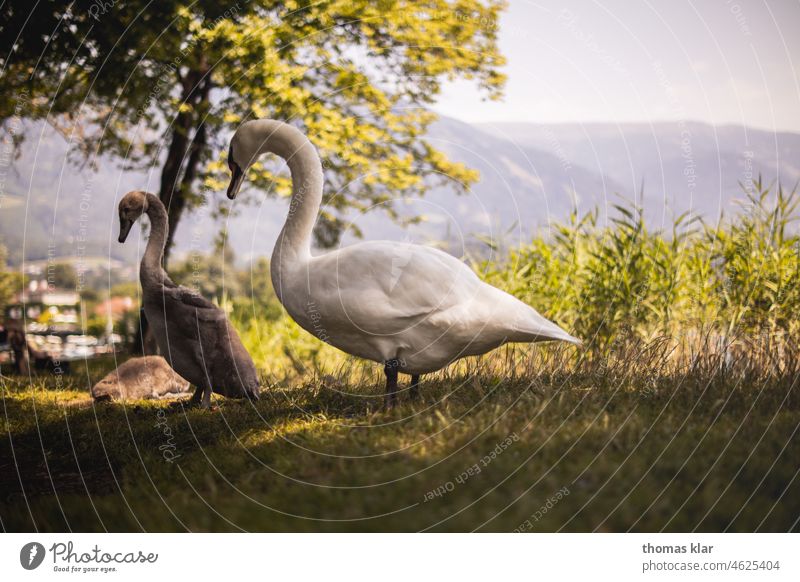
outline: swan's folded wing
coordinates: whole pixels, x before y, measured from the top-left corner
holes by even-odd
[[[377,326],[388,332],[403,329],[414,322],[463,304],[476,294],[480,281],[469,267],[454,257],[436,249],[416,245],[383,241],[375,241],[356,245],[315,258],[309,273],[313,278],[315,300],[320,303],[329,317],[341,311],[339,315],[360,327],[369,330]]]
[[[186,311],[186,308],[193,308],[194,314],[200,321],[216,321],[225,320],[225,316],[221,309],[205,298],[187,288],[186,287],[165,287],[163,291],[165,299],[165,304],[169,310],[170,302],[174,308],[180,311]]]

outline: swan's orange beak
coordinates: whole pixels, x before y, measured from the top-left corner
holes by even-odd
[[[120,218],[120,232],[118,240],[119,243],[124,243],[130,231],[133,224],[133,221],[126,219]]]
[[[244,178],[244,173],[240,167],[236,163],[229,161],[229,164],[231,168],[232,176],[227,191],[228,198],[232,200],[236,198]]]

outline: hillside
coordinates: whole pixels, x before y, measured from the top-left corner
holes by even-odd
[[[672,218],[688,210],[712,220],[722,212],[736,212],[734,201],[742,196],[740,184],[761,172],[769,181],[778,177],[792,187],[800,176],[800,134],[773,133],[744,127],[667,123],[648,125],[506,123],[475,126],[445,117],[430,128],[429,141],[453,158],[481,171],[481,179],[468,194],[458,196],[449,188],[439,188],[423,199],[398,201],[401,214],[426,217],[422,223],[406,229],[394,224],[381,211],[347,217],[370,238],[387,238],[419,241],[446,240],[455,254],[487,235],[511,245],[526,240],[534,231],[565,218],[575,204],[582,213],[597,205],[604,210],[624,197],[632,200],[643,188],[648,220],[655,226],[670,222]],[[0,241],[8,247],[11,261],[44,259],[51,256],[106,256],[131,262],[141,248],[116,243],[116,200],[129,189],[155,189],[158,177],[155,171],[124,171],[108,159],[100,162],[97,172],[66,162],[67,143],[53,130],[40,124],[27,124],[26,139],[7,179],[7,194],[0,209]],[[248,191],[236,205],[238,212],[229,220],[230,242],[240,259],[269,254],[286,212],[286,201],[267,199],[259,192]],[[177,233],[177,252],[208,251],[219,227],[206,207],[186,216]],[[211,204],[229,204],[222,192]],[[345,244],[354,239],[345,235]]]
[[[544,125],[529,123],[481,124],[481,129],[501,139],[514,143],[533,156],[540,150],[556,152],[565,163],[606,178],[608,184],[615,185],[602,192],[607,196],[616,191],[630,197],[644,189],[644,204],[652,221],[658,224],[670,221],[670,216],[689,211],[709,219],[737,210],[732,201],[743,198],[740,183],[756,178],[760,172],[768,180],[778,179],[791,189],[800,179],[800,135],[789,133],[776,133],[740,126],[716,126],[695,122],[680,122],[652,124],[574,124]],[[596,201],[599,191],[589,195]]]

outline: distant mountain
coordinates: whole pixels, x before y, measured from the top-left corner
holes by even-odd
[[[591,171],[577,164],[567,165],[554,152],[542,147],[534,147],[510,140],[468,124],[445,118],[433,125],[428,139],[452,158],[480,171],[481,181],[472,188],[469,195],[450,198],[446,207],[456,207],[460,225],[485,232],[488,226],[517,224],[524,233],[564,218],[580,200],[595,199],[605,192],[620,189],[621,185],[604,177],[602,173]]]
[[[130,260],[136,256],[136,247],[116,244],[117,228],[114,192],[141,186],[141,175],[121,171],[112,161],[101,161],[99,171],[95,172],[88,168],[79,168],[67,160],[68,146],[64,139],[50,127],[41,123],[25,123],[25,140],[6,173],[3,196],[0,200],[0,242],[8,248],[10,260],[17,265],[23,257],[29,260],[45,260],[49,257],[107,257]]]
[[[422,223],[404,229],[393,223],[379,210],[347,217],[370,239],[385,238],[428,242],[445,240],[455,255],[488,236],[507,244],[517,244],[552,222],[565,219],[573,206],[583,213],[598,205],[602,212],[623,198],[634,199],[643,187],[644,203],[649,221],[657,226],[688,210],[710,219],[736,210],[733,200],[743,197],[740,184],[762,173],[767,180],[779,179],[791,188],[800,178],[800,135],[729,126],[710,126],[702,123],[612,124],[553,124],[511,123],[472,125],[444,117],[430,128],[428,140],[451,157],[481,171],[481,180],[466,194],[458,196],[450,188],[439,188],[420,199],[396,201],[402,215],[425,217]],[[116,242],[116,202],[128,189],[156,189],[158,173],[122,171],[112,160],[101,161],[97,172],[66,163],[67,145],[53,130],[40,124],[27,124],[25,143],[6,178],[4,196],[0,201],[0,241],[8,247],[13,261],[43,259],[49,256],[100,256],[132,263],[143,248],[134,244],[121,245]],[[240,259],[270,254],[288,207],[285,200],[266,199],[261,192],[246,191],[234,207],[240,210],[228,224],[230,243]],[[177,253],[208,252],[220,227],[207,206],[185,216],[177,231]],[[222,192],[210,204],[229,205]],[[346,235],[343,243],[353,242],[354,236]]]
[[[660,224],[687,210],[713,220],[723,212],[728,213],[736,210],[733,201],[744,197],[740,183],[746,184],[761,173],[766,181],[779,180],[791,189],[800,179],[800,134],[776,133],[739,126],[713,126],[697,122],[653,124],[553,124],[515,123],[483,124],[477,127],[532,153],[544,151],[556,155],[562,162],[599,176],[603,176],[614,188],[605,188],[602,198],[598,199],[599,191],[581,191],[588,203],[616,201],[608,193],[618,192],[630,199],[643,190],[643,204],[651,221]]]

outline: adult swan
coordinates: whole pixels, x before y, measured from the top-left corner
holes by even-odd
[[[286,160],[291,172],[293,191],[288,216],[274,249],[271,264],[271,276],[276,295],[293,319],[304,329],[345,352],[383,364],[386,377],[386,408],[395,406],[398,372],[411,374],[411,396],[417,395],[419,375],[437,370],[462,357],[482,354],[508,342],[531,342],[557,340],[580,344],[578,340],[514,297],[481,281],[463,262],[439,250],[424,246],[388,241],[364,242],[316,256],[311,255],[312,232],[323,196],[323,173],[320,158],[314,146],[297,128],[279,121],[263,119],[243,123],[232,138],[227,161],[233,177],[226,193],[231,200],[236,197],[249,167],[263,154],[273,153]]]

